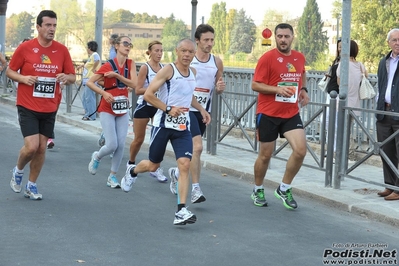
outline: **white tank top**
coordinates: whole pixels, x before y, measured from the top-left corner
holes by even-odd
[[[148,88],[149,84],[153,79],[157,73],[157,72],[154,71],[150,65],[146,62],[145,64],[147,65],[147,73],[146,78],[144,83],[143,88]],[[137,104],[141,104],[145,105],[152,106],[151,104],[147,103],[144,99],[144,95],[139,95],[137,102]],[[161,68],[163,68],[163,64],[159,64]]]
[[[169,128],[180,131],[189,130],[189,108],[191,104],[194,90],[196,85],[196,81],[195,76],[193,72],[190,67],[188,76],[182,75],[176,67],[174,63],[172,63],[173,73],[171,79],[167,80],[164,84],[158,91],[158,98],[168,106],[173,106],[184,107],[187,109],[185,113],[176,118],[168,115],[162,110],[158,109],[158,110],[154,117],[153,125],[156,127],[162,127]]]
[[[194,95],[198,101],[206,111],[211,112],[211,101],[213,93],[215,86],[215,81],[218,70],[215,58],[213,54],[210,54],[209,60],[206,62],[202,62],[197,59],[197,57],[194,57],[191,63],[191,67],[194,67],[196,70],[196,87],[194,93]],[[190,111],[199,111],[193,107],[190,107]]]

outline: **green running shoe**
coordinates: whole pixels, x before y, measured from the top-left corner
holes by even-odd
[[[264,193],[264,189],[258,189],[257,191],[253,191],[253,193],[251,195],[252,200],[254,201],[254,205],[261,207],[264,207],[268,205],[268,204],[265,198]]]
[[[274,193],[275,197],[282,200],[284,205],[287,209],[295,209],[298,207],[297,204],[292,195],[292,188],[288,189],[284,192],[280,190],[280,185],[275,191]]]

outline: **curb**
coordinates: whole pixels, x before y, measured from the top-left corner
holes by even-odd
[[[394,226],[399,228],[399,219],[394,218],[386,216],[380,213],[361,207],[365,203],[360,202],[356,204],[351,204],[332,199],[332,198],[322,196],[297,187],[293,187],[293,192],[299,196],[310,200],[314,200],[323,204],[330,207],[357,215],[367,219],[380,222]],[[254,179],[254,175],[249,173],[243,172],[219,165],[213,163],[208,161],[201,161],[203,167],[212,170],[216,171],[222,174],[226,174],[239,179],[239,180],[243,180],[253,184]],[[264,183],[266,187],[276,187],[281,183],[265,178]],[[331,189],[329,188],[323,187],[326,189]]]

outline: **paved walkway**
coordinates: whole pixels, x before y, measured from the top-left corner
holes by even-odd
[[[327,205],[359,215],[367,219],[372,219],[387,223],[395,226],[399,226],[399,201],[386,201],[382,198],[378,197],[376,193],[383,188],[347,178],[341,183],[341,189],[326,188],[324,184],[325,172],[307,167],[302,168],[292,183],[294,195],[301,195],[321,202]],[[215,170],[227,178],[238,178],[248,182],[253,182],[253,167],[257,154],[228,147],[222,145],[218,145],[217,150],[217,155],[211,155],[204,152],[202,156],[203,167]],[[72,113],[66,113],[66,104],[62,103],[59,110],[57,120],[61,122],[77,126],[99,134],[101,130],[99,118],[95,121],[82,121],[83,109],[79,106],[80,100],[78,96],[72,108]],[[285,167],[285,161],[273,159],[265,180],[265,186],[270,187],[277,187],[282,177]],[[366,165],[362,165],[353,172],[358,176],[363,176],[367,178],[371,178],[378,183],[383,181],[382,170],[379,166]],[[222,142],[236,146],[240,146],[247,147],[246,140],[234,137],[226,137]],[[15,104],[15,98],[11,96],[3,96],[0,101],[9,104]],[[289,154],[289,150],[285,148],[278,156],[288,158]],[[130,143],[133,138],[132,127],[129,127],[129,133],[126,142]],[[143,147],[147,150],[149,141],[149,130],[147,130],[147,135]],[[172,146],[168,146],[167,153],[168,156],[173,156]],[[306,159],[306,163],[311,164],[312,160],[309,155]],[[267,198],[274,197],[273,195],[266,195]],[[252,191],[248,191],[249,196]]]

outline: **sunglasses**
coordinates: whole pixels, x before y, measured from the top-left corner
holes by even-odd
[[[133,44],[126,41],[124,41],[119,44],[121,44],[125,47],[128,47],[133,48]]]

